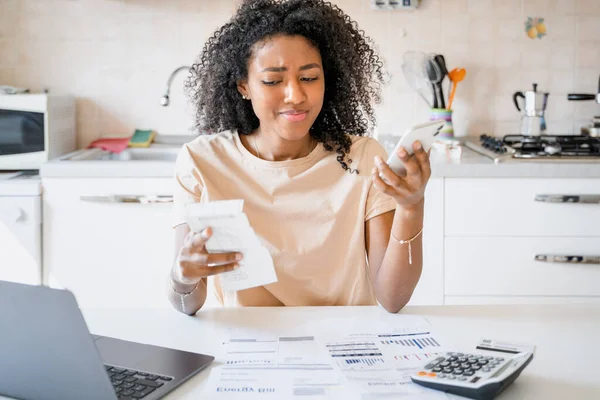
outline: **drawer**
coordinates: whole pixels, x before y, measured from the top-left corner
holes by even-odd
[[[81,308],[171,308],[166,296],[168,271],[173,262],[174,231],[171,227],[173,219],[172,204],[124,202],[112,199],[110,195],[129,195],[142,201],[155,195],[166,196],[173,192],[173,180],[166,178],[77,179],[65,178],[43,178],[44,190],[43,206],[44,282],[49,285],[63,287],[72,290]]]
[[[600,264],[555,263],[535,261],[535,255],[552,254],[600,256],[600,237],[591,238],[577,237],[562,238],[518,237],[481,237],[479,238],[445,238],[445,251],[444,292],[447,296],[600,296]]]
[[[545,195],[600,195],[600,179],[459,179],[449,178],[445,184],[445,236],[506,236],[510,235],[527,236],[600,236],[600,204],[566,203],[536,201],[536,196]]]

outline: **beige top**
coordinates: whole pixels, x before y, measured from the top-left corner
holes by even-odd
[[[337,153],[326,151],[320,142],[308,156],[292,160],[272,162],[257,158],[244,147],[237,132],[226,131],[215,135],[203,135],[183,146],[176,163],[175,222],[182,222],[186,204],[231,199],[243,199],[245,212],[254,230],[271,254],[278,279],[276,283],[237,292],[238,305],[253,306],[373,305],[377,303],[368,277],[365,242],[365,221],[395,208],[395,200],[377,190],[370,180],[375,154],[386,159],[386,150],[373,138],[353,136],[349,158],[353,161],[350,167],[359,169],[360,174],[345,172],[337,160]],[[223,304],[223,294],[217,279],[209,279],[209,286]]]

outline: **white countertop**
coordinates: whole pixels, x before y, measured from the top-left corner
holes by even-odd
[[[540,161],[526,161],[512,159],[496,164],[491,159],[479,154],[462,145],[460,159],[454,159],[449,155],[439,151],[431,151],[432,178],[454,177],[463,178],[600,178],[600,161],[575,162],[569,161],[556,162]],[[153,161],[146,160],[124,161],[101,160],[83,161],[60,160],[71,156],[67,155],[43,165],[40,170],[40,175],[45,178],[90,177],[94,178],[131,177],[141,177],[154,178],[158,177],[173,178],[175,160]],[[175,150],[181,146],[175,144],[151,145],[152,150],[163,148]],[[393,143],[388,136],[380,140],[388,152]],[[75,155],[98,150],[79,150]]]
[[[212,365],[217,365],[223,357],[221,342],[233,334],[247,333],[294,334],[313,334],[324,330],[343,333],[349,323],[365,326],[375,322],[396,325],[402,315],[424,315],[433,325],[435,330],[459,350],[471,352],[482,337],[537,345],[534,358],[517,380],[500,395],[497,399],[600,399],[600,381],[597,365],[600,358],[600,305],[548,305],[544,306],[524,305],[501,305],[494,306],[408,306],[399,315],[389,314],[379,307],[351,307],[211,308],[202,310],[193,318],[168,309],[84,309],[85,319],[92,333],[213,355],[217,358]],[[210,371],[209,367],[171,393],[168,399],[199,399]]]
[[[496,165],[493,160],[461,145],[462,152],[460,160],[452,160],[450,156],[442,153],[432,152],[431,160],[432,164],[432,177],[485,178],[600,178],[600,161],[582,162],[563,161],[559,162],[539,161],[507,160]]]

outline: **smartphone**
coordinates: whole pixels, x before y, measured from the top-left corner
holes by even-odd
[[[392,170],[398,175],[402,176],[406,174],[405,168],[397,153],[402,146],[410,156],[413,154],[413,143],[416,141],[420,141],[425,151],[428,152],[431,148],[437,136],[446,122],[445,120],[436,120],[412,126],[409,130],[407,130],[403,136],[402,135],[394,149],[390,154],[387,163]]]

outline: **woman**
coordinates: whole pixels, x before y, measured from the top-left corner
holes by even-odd
[[[243,3],[232,19],[208,40],[186,83],[187,91],[196,106],[197,127],[206,133],[184,146],[178,158],[176,169],[177,190],[175,200],[178,217],[183,220],[185,204],[241,198],[250,223],[272,255],[278,279],[276,283],[237,292],[237,304],[244,306],[322,305],[371,305],[379,303],[389,312],[397,312],[408,302],[419,279],[422,265],[422,230],[425,187],[430,175],[428,154],[416,142],[414,156],[408,156],[404,150],[398,153],[407,170],[407,176],[396,176],[385,163],[385,151],[376,140],[364,136],[375,121],[372,101],[378,101],[383,65],[356,24],[337,7],[319,0],[250,0]],[[217,274],[235,269],[243,254],[209,254],[204,246],[212,230],[192,234],[186,224],[176,227],[176,260],[171,271],[170,301],[179,311],[192,315],[203,306],[207,294],[208,276],[212,276],[218,298],[224,302]]]

